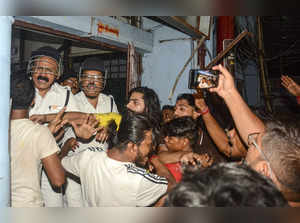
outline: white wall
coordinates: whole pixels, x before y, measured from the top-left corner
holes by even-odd
[[[159,44],[159,40],[182,38],[188,38],[190,37],[174,29],[164,26],[157,28],[159,24],[148,19],[144,19],[144,29],[156,28],[153,32],[154,36],[154,40],[152,53],[144,54],[143,59],[143,63],[142,86],[147,86],[155,90],[160,99],[161,105],[170,104],[174,105],[178,94],[185,93],[191,93],[191,91],[188,87],[188,75],[189,71],[192,67],[191,63],[187,66],[178,83],[171,102],[167,99],[175,82],[177,76],[190,56],[191,54],[191,40],[182,40],[170,41]],[[207,46],[211,47],[210,41],[207,41]],[[195,54],[195,65],[197,60]]]
[[[0,83],[1,94],[0,107],[0,111],[1,115],[0,120],[1,131],[0,138],[1,143],[0,158],[0,206],[1,208],[10,206],[10,174],[9,141],[9,124],[10,102],[10,67],[11,45],[11,32],[13,20],[12,16],[0,16],[0,34],[1,32],[0,41],[0,64],[1,68]]]

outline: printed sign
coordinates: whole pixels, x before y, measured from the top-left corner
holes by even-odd
[[[100,20],[97,25],[99,27],[97,28],[98,34],[111,35],[115,37],[119,37],[119,29],[112,26],[113,25],[103,24]]]

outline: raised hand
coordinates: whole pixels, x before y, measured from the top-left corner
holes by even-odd
[[[77,123],[73,121],[71,122],[70,123],[74,129],[76,136],[83,139],[89,139],[93,136],[96,135],[97,132],[103,129],[103,127],[96,127],[100,124],[99,123],[95,118],[92,118],[95,116],[87,114],[82,123],[80,124]]]
[[[62,120],[63,115],[66,109],[66,107],[64,107],[64,108],[60,110],[58,114],[56,116],[54,120],[53,120],[49,123],[48,127],[52,134],[54,134],[58,133],[59,130],[67,123],[68,123],[68,120]]]
[[[61,149],[61,151],[59,155],[60,160],[61,159],[67,155],[70,150],[75,151],[75,149],[79,146],[77,141],[74,137],[70,138],[66,141]]]
[[[205,98],[196,98],[195,96],[195,104],[197,108],[201,111],[205,110],[207,107],[207,105],[204,99]]]
[[[77,146],[79,146],[77,141],[76,139],[72,137],[73,138],[70,138],[66,141],[64,145],[66,148],[67,152],[71,150],[74,151],[79,147]]]
[[[209,91],[211,92],[215,92],[220,96],[224,98],[225,97],[228,95],[230,95],[231,92],[236,91],[236,90],[233,77],[232,76],[228,70],[220,64],[214,67],[211,69],[220,71],[218,86],[215,88],[210,88]]]
[[[282,86],[284,86],[292,95],[296,96],[300,96],[300,87],[293,79],[286,75],[282,75],[281,78],[282,83],[281,81]]]
[[[96,135],[96,140],[102,143],[103,143],[107,140],[109,135],[108,131],[106,127],[102,127],[102,128]]]

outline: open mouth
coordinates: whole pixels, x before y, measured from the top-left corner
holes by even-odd
[[[39,83],[48,83],[49,81],[49,79],[47,77],[39,76],[38,75],[37,79]]]
[[[88,91],[99,91],[99,87],[96,86],[96,85],[90,84],[92,85],[88,85],[84,88]]]
[[[92,90],[97,89],[96,86],[92,85],[88,86],[87,88]]]
[[[40,84],[45,84],[49,82],[42,80],[38,80],[39,85]]]

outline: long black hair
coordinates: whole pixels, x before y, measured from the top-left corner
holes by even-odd
[[[161,127],[162,120],[162,116],[159,98],[155,91],[152,89],[145,86],[141,87],[137,87],[132,89],[129,93],[129,99],[133,93],[136,92],[143,94],[143,98],[145,106],[145,110],[144,110],[143,114],[147,116],[150,121],[153,125],[153,132],[155,135],[159,135]],[[154,145],[159,144],[159,139],[156,136],[155,140]]]
[[[162,118],[161,115],[161,111],[159,98],[158,96],[154,90],[145,86],[143,87],[137,87],[132,89],[129,93],[129,99],[132,94],[132,93],[137,92],[143,94],[143,98],[145,106],[144,114],[152,121],[156,123],[154,124],[157,124],[161,123]]]

